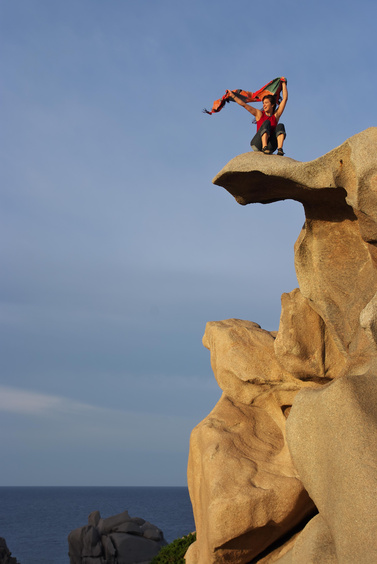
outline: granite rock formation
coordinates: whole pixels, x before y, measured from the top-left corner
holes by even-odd
[[[197,531],[197,540],[186,553],[186,564],[255,563],[305,564],[377,562],[376,510],[377,452],[374,439],[377,422],[377,201],[377,128],[371,128],[347,140],[339,147],[314,161],[303,163],[291,159],[251,152],[234,158],[215,178],[214,183],[225,188],[242,205],[293,199],[303,204],[306,220],[295,246],[295,265],[299,288],[282,296],[282,308],[278,332],[267,332],[252,322],[233,319],[208,323],[202,343],[210,350],[212,368],[223,395],[213,411],[192,431],[188,467],[188,480]]]
[[[290,450],[301,479],[319,511],[319,515],[305,528],[291,553],[291,564],[326,562],[372,563],[377,561],[377,505],[376,501],[377,485],[377,395],[376,371],[364,374],[347,376],[337,379],[329,386],[298,394],[287,422],[287,433]],[[327,554],[327,561],[319,558],[319,549]]]
[[[161,548],[167,544],[160,529],[141,518],[131,518],[127,511],[108,518],[102,519],[99,511],[93,511],[88,518],[88,525],[74,530],[70,533],[68,537],[70,564],[147,564],[157,555]]]

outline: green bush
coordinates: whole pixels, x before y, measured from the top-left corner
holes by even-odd
[[[171,543],[161,549],[157,556],[154,557],[150,564],[185,564],[184,556],[188,548],[196,539],[196,533],[191,533],[186,536],[179,538],[175,540]]]

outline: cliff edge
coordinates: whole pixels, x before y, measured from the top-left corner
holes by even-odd
[[[192,431],[188,467],[188,481],[198,538],[186,554],[187,564],[257,563],[303,564],[377,561],[377,508],[374,501],[377,479],[377,450],[374,439],[377,422],[377,152],[377,128],[370,128],[350,138],[339,147],[314,161],[303,163],[289,158],[250,152],[234,158],[214,177],[213,183],[223,187],[242,205],[292,199],[301,203],[305,211],[305,223],[295,245],[295,265],[299,288],[283,295],[279,332],[267,332],[254,322],[236,319],[208,322],[202,342],[210,351],[213,372],[224,394],[212,412]]]

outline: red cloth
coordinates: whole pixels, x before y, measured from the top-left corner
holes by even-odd
[[[277,121],[275,115],[267,116],[265,112],[263,110],[262,112],[262,117],[257,122],[257,131],[259,130],[261,126],[265,121],[269,120],[271,124],[271,129],[273,130],[275,129],[277,125]]]
[[[279,102],[282,86],[281,87],[282,82],[287,82],[286,77],[278,77],[268,83],[257,91],[255,92],[251,92],[239,89],[231,91],[239,96],[238,97],[246,103],[253,102],[261,102],[266,95],[274,95],[277,103]],[[221,99],[215,101],[211,111],[204,109],[203,112],[210,115],[219,112],[227,102],[234,100],[226,93]]]

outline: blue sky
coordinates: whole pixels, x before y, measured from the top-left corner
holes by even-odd
[[[210,116],[200,113],[229,88],[255,89],[282,74],[288,78],[289,101],[282,120],[287,128],[286,155],[300,161],[314,160],[365,128],[375,125],[375,1],[274,1],[257,4],[249,1],[109,0],[0,0],[1,92],[1,168],[0,403],[1,485],[185,485],[190,430],[216,405],[221,393],[211,372],[209,352],[200,343],[207,321],[235,317],[253,320],[269,331],[278,329],[281,294],[297,287],[292,249],[305,217],[301,206],[295,202],[240,207],[226,191],[212,184],[212,179],[231,158],[247,151],[255,129],[250,114],[235,104],[228,104],[220,114]]]

